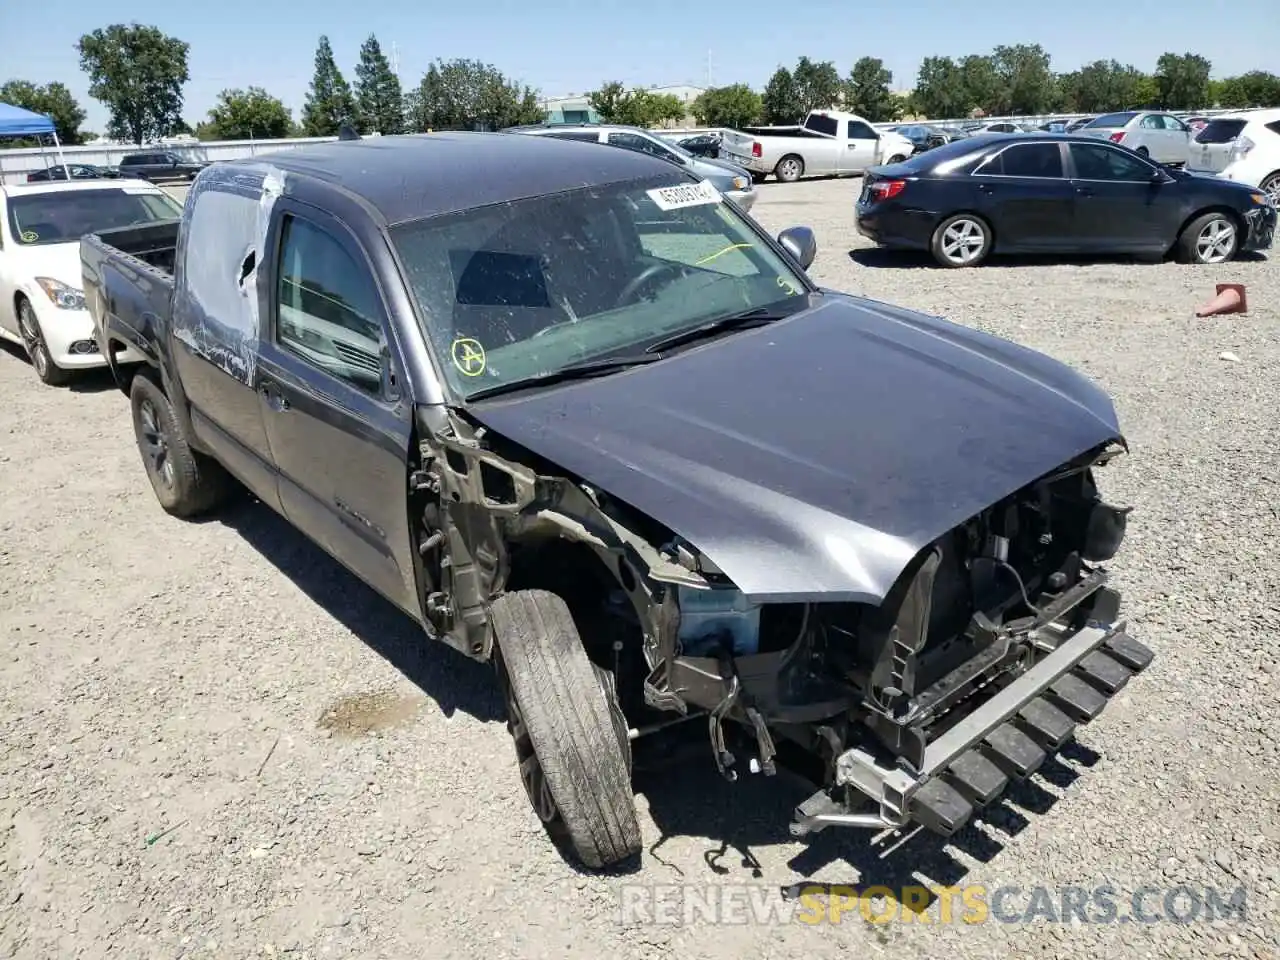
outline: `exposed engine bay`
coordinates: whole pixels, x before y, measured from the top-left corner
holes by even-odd
[[[915,558],[880,607],[851,603],[753,604],[691,545],[675,539],[660,548],[671,560],[701,574],[710,588],[678,584],[674,589],[679,621],[671,659],[659,653],[644,695],[652,708],[707,711],[712,758],[723,775],[734,780],[741,764],[727,746],[725,724],[740,723],[756,746],[746,765],[754,772],[774,773],[778,740],[788,740],[821,760],[821,784],[810,811],[797,811],[799,832],[846,820],[865,800],[884,801],[881,780],[903,770],[910,779],[928,772],[929,748],[1059,647],[1061,639],[1088,628],[1127,650],[1129,668],[1102,653],[1093,657],[1109,677],[1068,676],[1067,690],[1033,698],[1032,722],[1010,709],[1014,723],[997,723],[998,744],[967,755],[960,771],[981,782],[942,779],[916,803],[915,817],[943,834],[963,825],[974,802],[991,797],[991,784],[1029,773],[1097,706],[1091,692],[1119,682],[1121,670],[1145,667],[1146,649],[1113,630],[1120,603],[1100,565],[1115,556],[1125,532],[1128,511],[1101,500],[1092,473],[1121,451],[1111,445],[1080,458],[1008,497],[933,542]],[[864,826],[901,826],[906,810],[885,809],[866,816]],[[848,769],[854,750],[873,773],[861,787]]]

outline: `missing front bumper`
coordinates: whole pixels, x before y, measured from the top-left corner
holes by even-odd
[[[791,826],[792,835],[801,836],[836,825],[890,830],[916,823],[947,837],[965,825],[976,809],[988,804],[1001,794],[1011,779],[1027,778],[1071,736],[1076,726],[1094,719],[1131,676],[1144,670],[1154,658],[1151,650],[1127,634],[1123,624],[1108,629],[1088,626],[1061,640],[1048,655],[927,746],[919,770],[883,766],[862,748],[847,749],[836,761],[836,784],[866,797],[877,810],[856,813],[821,790],[796,809]]]

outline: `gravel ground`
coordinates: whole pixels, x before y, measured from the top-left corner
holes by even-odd
[[[186,524],[161,514],[139,464],[124,399],[98,377],[70,391],[41,388],[17,351],[0,352],[0,386],[7,410],[0,433],[0,624],[3,628],[0,957],[83,957],[691,957],[997,956],[1280,956],[1280,781],[1277,775],[1277,589],[1276,432],[1280,264],[1261,260],[1212,269],[1167,265],[1025,263],[951,272],[868,250],[852,226],[856,180],[764,185],[755,216],[772,230],[807,222],[820,238],[814,276],[830,285],[942,315],[1007,336],[1081,367],[1115,395],[1134,453],[1103,478],[1110,496],[1137,506],[1117,570],[1135,632],[1158,651],[1156,663],[1085,730],[1072,752],[948,844],[917,837],[888,854],[864,833],[829,831],[805,846],[788,839],[786,817],[801,794],[785,782],[721,783],[707,758],[637,784],[647,851],[637,873],[600,877],[576,873],[550,847],[523,795],[487,669],[417,641],[413,626],[266,510],[247,505],[208,523]],[[1019,886],[999,915],[1025,907],[1031,886],[1063,887],[1113,885],[1122,915],[1134,890],[1157,888],[1144,902],[1153,923],[953,922],[871,924],[855,907],[835,923],[622,923],[620,900],[666,884],[754,893],[758,907],[779,909],[778,887],[809,879],[838,884]],[[1165,919],[1164,890],[1182,885],[1181,917],[1208,888],[1248,891],[1245,920],[1179,923]],[[1250,316],[1196,321],[1193,308],[1222,280],[1248,284]]]

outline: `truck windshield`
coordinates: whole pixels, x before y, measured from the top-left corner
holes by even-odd
[[[412,292],[452,389],[461,397],[584,362],[634,354],[675,333],[747,311],[786,313],[803,308],[813,288],[801,271],[775,252],[737,209],[707,183],[680,178],[676,175],[566,191],[398,225],[391,232]]]
[[[108,229],[182,217],[182,207],[168,195],[157,192],[138,192],[136,188],[116,187],[91,190],[52,191],[13,196],[7,201],[10,230],[18,245],[29,246],[76,242],[84,235]]]

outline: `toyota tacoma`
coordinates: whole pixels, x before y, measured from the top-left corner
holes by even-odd
[[[562,140],[465,132],[352,140],[216,164],[197,174],[180,220],[100,232],[82,239],[83,291],[120,387],[129,395],[140,457],[162,509],[181,518],[204,514],[244,487],[421,625],[425,637],[495,666],[525,790],[549,833],[586,866],[600,868],[638,855],[641,839],[630,779],[633,741],[688,721],[707,731],[707,759],[727,777],[800,769],[813,785],[789,824],[796,836],[835,826],[956,831],[1011,781],[1030,774],[1153,658],[1127,630],[1104,566],[1121,547],[1128,511],[1103,499],[1098,474],[1126,446],[1111,399],[1083,375],[1028,348],[945,320],[817,286],[806,274],[818,250],[811,230],[795,226],[772,238],[707,183],[650,155]]]

